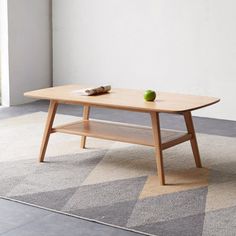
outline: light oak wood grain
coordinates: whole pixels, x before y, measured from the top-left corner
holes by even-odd
[[[112,88],[111,92],[106,94],[94,96],[82,96],[75,92],[79,89],[84,88],[87,86],[75,85],[67,85],[63,86],[55,87],[33,91],[25,93],[25,96],[33,97],[34,98],[52,100],[50,99],[56,100],[60,103],[73,104],[78,104],[85,105],[106,107],[110,108],[121,109],[144,112],[156,111],[157,112],[165,112],[176,113],[185,111],[189,111],[201,108],[215,103],[219,101],[219,99],[210,97],[202,96],[187,95],[181,94],[161,92],[157,91],[157,99],[153,102],[148,102],[143,99],[144,90],[124,89]]]
[[[89,119],[90,107],[88,106],[84,106],[83,111],[83,121],[87,121]],[[83,149],[85,148],[86,142],[86,136],[82,136],[81,139],[80,147]]]
[[[40,151],[39,158],[39,162],[43,162],[44,160],[45,155],[49,139],[50,135],[52,131],[52,127],[56,112],[58,104],[57,102],[52,100],[50,103],[48,113],[47,119],[44,132],[41,146]]]
[[[159,117],[159,113],[155,112],[151,112],[150,115],[151,115],[152,127],[153,137],[156,154],[156,157],[157,169],[160,185],[165,185],[164,165],[163,162],[162,144],[161,135],[160,122]]]
[[[73,122],[69,124],[61,125],[53,128],[51,132],[59,132],[64,133],[84,136],[105,139],[111,140],[131,143],[155,147],[153,139],[152,127],[132,125],[121,123],[109,122],[89,120],[85,120],[83,121]],[[179,132],[171,130],[161,130],[162,144],[162,149],[166,149],[176,145],[183,142],[190,140],[191,135],[187,134],[184,132]]]
[[[188,133],[192,135],[192,138],[190,140],[191,145],[195,161],[196,165],[196,167],[201,168],[202,166],[201,162],[200,155],[198,147],[197,140],[196,136],[193,122],[191,112],[185,112],[184,115],[186,125]]]

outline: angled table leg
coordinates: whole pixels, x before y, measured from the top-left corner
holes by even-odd
[[[83,120],[88,120],[89,118],[90,110],[90,106],[85,105],[83,109]],[[80,146],[81,148],[85,148],[86,142],[86,136],[81,136],[81,141]]]
[[[56,112],[58,104],[56,101],[51,100],[50,103],[48,113],[47,119],[43,136],[41,147],[40,149],[39,162],[43,162],[44,160],[45,155],[49,139],[51,133],[52,127]]]
[[[192,136],[191,140],[190,140],[193,153],[196,165],[197,168],[201,168],[202,166],[201,162],[200,155],[197,142],[196,135],[192,118],[191,112],[189,111],[184,113],[184,117],[188,133],[192,135]]]
[[[161,133],[160,126],[159,113],[155,112],[151,112],[150,115],[151,115],[152,127],[153,136],[155,148],[156,154],[156,159],[158,176],[159,176],[160,185],[165,185],[164,164],[163,166],[163,157],[161,143]]]

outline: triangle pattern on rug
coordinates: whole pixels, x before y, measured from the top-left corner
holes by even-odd
[[[103,158],[105,152],[103,151],[84,152],[86,153],[69,155],[54,157],[52,162],[45,163],[39,164],[35,162],[32,163],[33,172],[28,174],[23,181],[21,181],[18,185],[14,186],[8,194],[9,197],[30,194],[36,194],[40,192],[47,192],[71,188],[75,188],[79,186],[89,174]],[[16,167],[16,171],[18,170]]]
[[[216,236],[235,236],[236,234],[236,216],[236,206],[232,207],[206,212],[205,215],[203,231],[203,236],[215,235]]]
[[[212,168],[213,169],[210,169],[209,181],[209,185],[216,184],[218,184],[228,182],[235,181],[236,179],[236,174],[234,173],[230,173],[220,170],[216,170]]]
[[[155,175],[156,173],[156,165],[154,153],[153,149],[149,147],[145,147],[137,145],[130,145],[125,147],[118,145],[118,147],[114,145],[105,155],[104,157],[98,164],[90,173],[82,184],[83,185],[93,185],[101,183],[105,183],[109,181],[114,181],[119,180],[136,178],[144,176]]]
[[[69,213],[77,215],[107,223],[125,227],[130,216],[136,203],[136,200],[132,200],[134,201],[129,201],[121,202],[110,204],[106,206],[95,207],[84,209],[80,209],[67,212]]]
[[[181,216],[182,217],[186,217],[201,214],[205,212],[206,201],[208,190],[207,186],[202,188],[169,194],[161,195],[157,197],[146,198],[144,199],[138,200],[135,206],[131,216],[128,222],[127,226],[132,228],[141,225],[163,222],[177,219]]]
[[[1,196],[8,196],[9,192],[16,186],[20,184],[20,183],[24,181],[24,180],[27,176],[27,175],[25,176],[20,176],[14,177],[2,178],[0,181],[1,182],[0,193]]]
[[[61,210],[66,204],[69,200],[74,194],[77,190],[77,188],[66,188],[68,189],[56,190],[52,191],[44,192],[37,193],[24,195],[18,196],[12,196],[11,198],[32,204],[44,207],[49,208],[56,210]]]
[[[122,180],[120,180],[103,183],[92,185],[80,186],[76,192],[71,198],[63,209],[65,211],[69,212],[80,209],[85,209],[103,206],[107,206],[116,203],[128,201],[137,200],[146,180],[147,176],[135,178]]]
[[[135,229],[140,231],[143,232],[151,233],[155,235],[175,236],[179,236],[202,235],[204,223],[204,213],[196,215],[181,218],[181,217],[176,219],[167,221],[149,224],[139,226],[134,228]]]

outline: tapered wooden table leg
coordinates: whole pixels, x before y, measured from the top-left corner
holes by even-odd
[[[200,155],[197,142],[196,135],[192,118],[191,112],[189,111],[187,112],[185,112],[184,115],[186,125],[188,133],[192,135],[192,136],[191,140],[190,140],[193,153],[196,165],[196,167],[201,168],[202,166],[201,162]]]
[[[41,147],[40,149],[39,162],[43,162],[44,160],[45,155],[49,139],[51,133],[52,127],[56,112],[58,104],[56,101],[51,100],[50,103],[48,113],[47,119],[43,136]]]
[[[88,120],[89,118],[90,111],[90,107],[85,105],[83,109],[83,120]],[[85,148],[86,142],[86,136],[81,136],[81,141],[80,146],[81,148]]]
[[[160,185],[165,185],[164,164],[163,166],[163,157],[161,143],[161,133],[160,126],[159,113],[155,112],[151,112],[150,115],[151,115],[152,127],[154,143],[155,147],[156,155],[156,159],[158,176],[159,176]]]

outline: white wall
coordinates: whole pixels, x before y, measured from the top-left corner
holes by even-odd
[[[9,54],[8,47],[8,21],[7,4],[7,0],[0,0],[0,80],[1,86],[0,84],[1,92],[0,90],[1,95],[1,99],[0,104],[9,105],[10,103],[9,82],[9,57],[8,52]]]
[[[194,115],[236,120],[236,109],[231,109],[236,98],[236,0],[231,0],[100,0],[53,0],[53,52],[54,62],[53,66],[54,80],[54,85],[71,83],[92,84],[96,85],[109,83],[114,87],[140,88],[145,89],[150,88],[163,91],[180,92],[220,97],[222,100],[220,104],[195,112]]]
[[[9,67],[9,78],[3,77],[4,82],[9,79],[9,87],[10,95],[8,103],[3,100],[3,105],[15,105],[30,101],[22,95],[26,91],[48,87],[51,85],[52,77],[52,54],[51,21],[51,0],[0,0],[7,2],[8,6],[7,12],[8,14],[8,45]]]

